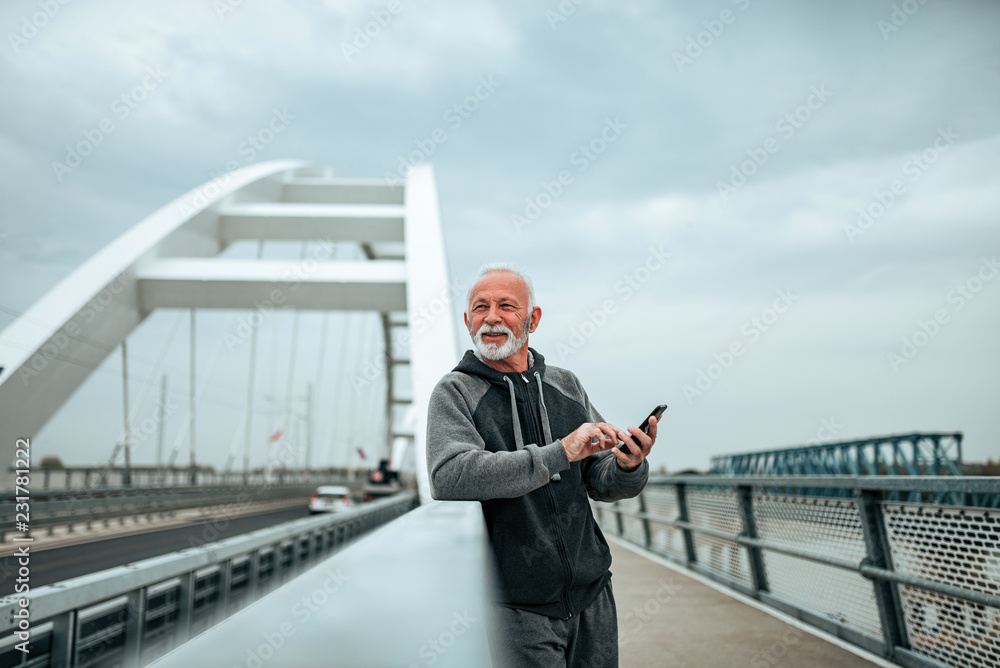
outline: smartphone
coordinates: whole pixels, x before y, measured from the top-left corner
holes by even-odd
[[[649,418],[654,417],[658,422],[667,408],[667,405],[657,405],[651,412],[644,421],[640,424],[639,429],[645,433],[648,432],[649,424]],[[619,447],[620,450],[627,454],[632,454],[626,443],[622,443]],[[640,445],[636,441],[634,437],[630,435],[630,440],[637,445]]]

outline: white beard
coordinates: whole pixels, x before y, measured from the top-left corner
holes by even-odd
[[[526,320],[521,336],[515,337],[512,331],[504,325],[500,324],[493,326],[485,324],[474,334],[470,331],[476,349],[484,358],[496,361],[508,358],[523,347],[528,340],[530,320]],[[506,341],[501,345],[493,343],[487,343],[482,340],[483,333],[503,333],[507,335]]]

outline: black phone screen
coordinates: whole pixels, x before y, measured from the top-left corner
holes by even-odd
[[[659,422],[659,420],[667,408],[667,405],[657,405],[638,427],[644,432],[648,431],[650,417],[655,417]],[[627,454],[631,454],[628,444],[624,443],[618,448]],[[636,438],[629,436],[633,443],[638,444],[634,439]]]

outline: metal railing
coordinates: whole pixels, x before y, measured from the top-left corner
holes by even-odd
[[[40,468],[32,472],[33,492],[60,490],[166,487],[191,487],[191,478],[195,477],[195,486],[217,486],[313,483],[317,480],[333,478],[350,481],[361,481],[367,477],[367,469],[348,468],[344,467],[320,469],[276,469],[269,471],[257,469],[245,473],[238,470],[218,471],[210,467],[197,466],[194,470],[187,466],[133,466],[127,471],[124,467],[104,465],[76,466],[53,468]],[[8,467],[3,474],[0,489],[14,490],[15,467]]]
[[[332,666],[359,668],[422,666],[438,668],[485,668],[512,665],[492,657],[487,634],[494,622],[492,610],[496,581],[480,502],[435,501],[423,505],[348,548],[213,629],[156,661],[150,668],[265,667],[324,668]]]
[[[340,479],[333,480],[252,486],[135,488],[116,488],[34,493],[31,498],[30,525],[33,530],[44,529],[50,536],[56,526],[65,526],[71,534],[79,524],[89,529],[96,521],[108,526],[113,519],[123,523],[127,517],[152,519],[172,515],[179,510],[198,508],[210,509],[219,506],[240,506],[292,498],[305,499],[318,484],[346,484]],[[0,494],[0,543],[4,542],[8,533],[17,533],[17,501],[14,493]]]
[[[779,477],[680,476],[652,478],[641,496],[611,504],[593,504],[602,528],[861,647],[908,667],[1000,665],[1000,511],[971,505],[974,499],[1000,494],[999,478],[947,477]],[[823,495],[801,494],[796,487],[802,483]],[[850,497],[830,496],[829,490],[848,492]],[[894,495],[911,500],[891,500]]]
[[[229,616],[329,554],[344,543],[413,509],[417,504],[417,494],[410,492],[367,504],[337,514],[303,519],[228,539],[88,575],[32,590],[27,596],[12,595],[0,599],[0,665],[63,668],[133,668],[144,665]],[[24,627],[21,599],[28,599],[30,642],[25,653],[16,647],[28,637],[17,634]]]

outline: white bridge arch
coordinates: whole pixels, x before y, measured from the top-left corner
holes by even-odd
[[[298,161],[274,161],[252,165],[199,186],[144,219],[85,262],[0,333],[0,424],[6,438],[30,437],[39,431],[103,360],[156,308],[255,309],[255,302],[281,297],[275,308],[377,311],[381,316],[386,351],[388,448],[400,455],[406,446],[414,446],[421,497],[429,500],[425,445],[427,402],[434,383],[458,361],[452,308],[438,305],[452,296],[447,274],[434,174],[429,164],[413,169],[403,181],[336,177],[330,169]],[[320,262],[304,273],[297,261],[219,259],[218,255],[232,243],[241,240],[358,241],[368,260]],[[391,330],[405,327],[410,357],[401,360],[393,353]],[[407,430],[394,425],[393,406],[412,403],[414,421]],[[393,383],[393,366],[410,364],[411,393]]]

